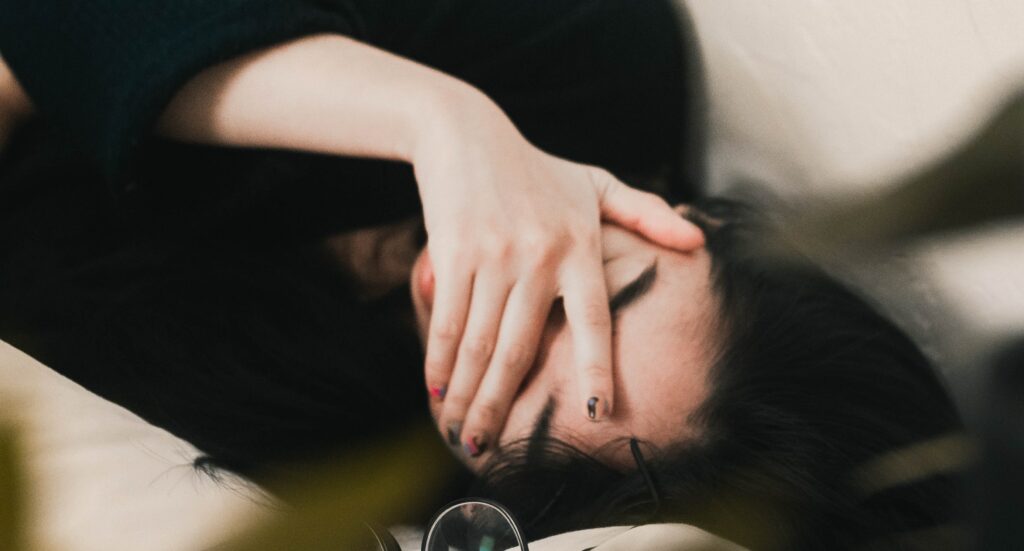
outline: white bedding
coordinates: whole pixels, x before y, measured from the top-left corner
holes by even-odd
[[[20,434],[29,491],[29,535],[36,549],[47,551],[169,551],[198,550],[265,514],[260,493],[229,477],[221,485],[192,470],[190,463],[197,453],[189,444],[148,424],[126,410],[96,396],[0,340],[0,418],[13,422]]]

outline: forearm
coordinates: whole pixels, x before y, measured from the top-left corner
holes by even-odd
[[[470,115],[491,116],[501,111],[480,92],[463,81],[431,68],[343,36],[323,35],[301,39],[229,61],[200,73],[177,93],[158,121],[157,133],[180,140],[225,145],[295,149],[333,154],[412,161],[417,143],[453,121]]]

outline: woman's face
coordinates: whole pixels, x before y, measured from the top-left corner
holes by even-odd
[[[710,256],[705,248],[687,254],[663,248],[616,226],[604,225],[602,231],[606,284],[610,297],[643,276],[650,284],[629,303],[613,314],[613,362],[615,389],[613,413],[598,423],[588,420],[576,403],[579,394],[572,343],[562,311],[554,308],[547,321],[535,363],[518,392],[498,442],[498,447],[530,436],[549,401],[555,406],[550,417],[550,436],[573,445],[612,465],[627,465],[631,458],[625,439],[633,437],[661,447],[687,436],[686,416],[702,402],[707,392],[707,375],[713,351],[716,304],[710,288]],[[417,259],[412,272],[412,290],[420,338],[424,339],[430,321],[432,288],[418,284],[420,274],[430,266],[425,248]],[[476,459],[462,457],[472,468],[482,466],[495,450],[491,449]],[[436,421],[441,406],[432,400],[432,413]],[[621,445],[601,447],[615,440]]]

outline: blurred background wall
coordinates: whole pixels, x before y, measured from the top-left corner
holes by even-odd
[[[694,20],[705,61],[710,99],[710,176],[715,190],[737,180],[753,179],[785,194],[826,193],[862,193],[880,186],[938,156],[966,136],[1010,91],[1024,87],[1024,0],[860,0],[853,2],[814,0],[685,0]]]

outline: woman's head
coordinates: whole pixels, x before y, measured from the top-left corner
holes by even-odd
[[[625,465],[630,455],[624,446],[606,445],[634,436],[665,446],[679,439],[678,413],[693,411],[706,398],[708,373],[716,348],[718,307],[710,288],[711,257],[706,249],[683,253],[660,247],[616,226],[604,225],[602,233],[606,283],[613,316],[613,361],[615,381],[615,411],[597,424],[588,420],[575,395],[580,385],[573,360],[573,345],[562,309],[554,306],[546,324],[536,360],[517,395],[504,428],[498,439],[499,447],[529,437],[536,429],[543,411],[551,436],[571,444],[612,464]],[[414,302],[417,306],[421,336],[425,333],[430,311],[429,288],[417,290],[414,284]],[[476,459],[464,457],[472,468],[478,468],[497,452],[493,448]],[[441,419],[439,403],[432,404],[441,432],[446,432],[447,419]],[[421,272],[428,257],[423,254],[414,273]]]
[[[639,384],[621,380],[618,389],[643,388],[647,393],[639,415],[613,432],[572,435],[572,421],[558,417],[558,399],[545,401],[548,414],[530,435],[507,443],[482,466],[478,492],[505,502],[518,512],[535,537],[574,528],[647,521],[655,508],[650,485],[632,463],[627,440],[635,435],[641,442],[660,502],[660,519],[691,523],[758,548],[816,548],[868,543],[894,534],[947,522],[954,496],[951,479],[934,472],[894,489],[869,492],[858,482],[860,469],[886,453],[958,430],[960,424],[952,403],[918,348],[898,329],[858,297],[811,265],[778,262],[757,254],[768,228],[751,222],[750,214],[734,203],[713,200],[691,211],[690,217],[704,227],[708,238],[707,252],[658,265],[659,278],[671,279],[671,270],[689,271],[693,281],[687,292],[652,300],[652,309],[674,314],[629,335],[637,340],[635,353],[648,357],[626,376],[650,379]],[[624,317],[618,338],[623,354],[628,328]],[[626,371],[629,359],[619,354],[616,368]]]

